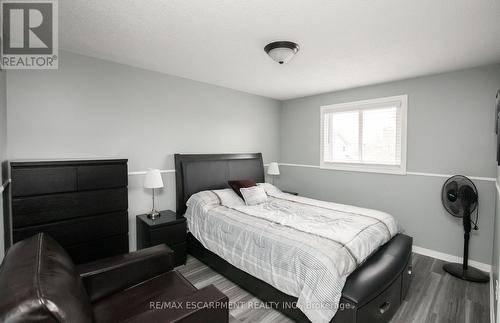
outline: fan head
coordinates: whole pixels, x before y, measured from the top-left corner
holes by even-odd
[[[464,217],[464,208],[468,205],[471,213],[477,208],[478,198],[478,194],[477,189],[473,182],[467,177],[460,175],[455,175],[447,180],[443,185],[441,197],[443,205],[450,214],[456,217]]]

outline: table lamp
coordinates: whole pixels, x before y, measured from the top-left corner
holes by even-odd
[[[153,205],[152,209],[150,213],[148,213],[148,218],[152,219],[153,220],[160,216],[160,214],[155,208],[155,189],[158,188],[162,188],[164,187],[161,175],[160,170],[156,169],[149,169],[146,174],[144,182],[144,188],[148,189],[152,189],[152,197]]]
[[[275,176],[281,175],[280,174],[279,167],[277,162],[271,162],[268,167],[267,174],[272,176],[273,180],[273,185],[275,184],[274,181]]]

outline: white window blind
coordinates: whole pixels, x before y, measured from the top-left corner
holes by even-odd
[[[390,173],[406,173],[406,130],[407,96],[403,96],[384,98],[326,106],[321,108],[321,167],[345,170],[353,170]]]

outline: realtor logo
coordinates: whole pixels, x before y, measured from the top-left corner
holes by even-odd
[[[33,0],[29,1],[25,0],[0,0],[0,15],[3,23],[0,24],[1,36],[0,68],[5,69],[58,69],[58,15],[57,0]]]

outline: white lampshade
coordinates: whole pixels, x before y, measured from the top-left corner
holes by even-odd
[[[268,167],[267,174],[270,175],[280,175],[279,167],[277,162],[271,162]]]
[[[152,189],[155,188],[161,188],[165,185],[163,185],[162,177],[159,169],[149,169],[146,174],[144,181],[144,188]]]

